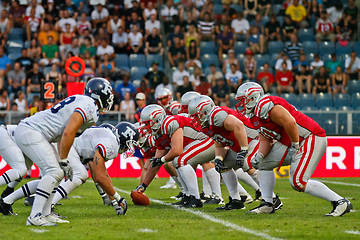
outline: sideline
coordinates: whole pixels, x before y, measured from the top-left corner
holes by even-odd
[[[327,180],[317,179],[319,181],[325,183],[340,185],[350,186],[359,187],[360,187],[360,184],[350,183],[340,182]]]

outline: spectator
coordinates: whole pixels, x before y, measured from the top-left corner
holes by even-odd
[[[76,35],[74,32],[71,32],[71,28],[70,24],[65,24],[65,32],[61,32],[61,33],[59,38],[60,42],[59,50],[62,58],[65,56],[62,54],[64,49],[65,49],[67,45],[71,45],[73,37],[74,39]]]
[[[293,22],[289,16],[285,15],[284,20],[284,22],[282,26],[282,33],[283,41],[288,41],[292,35],[297,35],[297,27],[295,23]]]
[[[198,33],[196,31],[196,26],[194,25],[190,25],[188,30],[185,35],[185,46],[188,47],[189,47],[192,40],[196,41],[197,46],[200,42],[200,38],[199,40],[200,37]]]
[[[227,73],[226,74],[226,78],[227,84],[229,87],[231,92],[236,92],[238,88],[242,83],[242,79],[243,77],[241,72],[237,70],[237,66],[235,64],[231,64],[231,71]]]
[[[328,71],[330,75],[336,72],[338,66],[342,67],[341,66],[341,65],[340,61],[337,60],[337,56],[336,53],[332,53],[331,56],[331,61],[327,61],[325,64],[325,67],[327,71]]]
[[[19,1],[17,0],[15,0],[11,2],[11,6],[9,12],[9,16],[12,22],[14,27],[22,28],[23,26],[23,21],[25,14],[25,9],[23,6],[19,5]]]
[[[97,3],[96,9],[94,9],[91,13],[91,17],[93,28],[95,28],[104,27],[104,26],[107,22],[109,17],[109,13],[107,9],[103,5],[99,3],[98,5]]]
[[[109,44],[110,40],[110,35],[107,33],[105,28],[101,27],[97,29],[95,35],[94,33],[95,39],[94,37],[95,42],[94,46],[98,46],[97,47],[101,45],[102,44],[102,40],[105,39]],[[83,32],[86,33],[87,33],[87,31]]]
[[[6,10],[2,10],[1,12],[0,21],[0,44],[3,48],[4,47],[6,43],[8,38],[8,34],[9,34],[12,27],[12,22],[7,15],[7,11]]]
[[[350,53],[350,57],[347,57],[345,61],[345,65],[346,73],[349,74],[350,79],[356,79],[356,80],[360,79],[360,60],[357,56],[355,51],[353,51]],[[1,53],[0,55],[1,57]]]
[[[26,80],[26,76],[24,71],[21,68],[21,67],[20,63],[16,62],[15,64],[14,62],[14,69],[8,72],[7,75],[9,88],[9,92],[16,93],[19,91],[25,91]]]
[[[85,54],[85,51],[88,51],[91,57],[95,57],[97,52],[97,48],[95,47],[91,44],[91,40],[90,37],[86,37],[84,38],[84,42],[81,46],[79,52],[81,57],[82,55],[82,58]]]
[[[183,46],[181,46],[179,37],[176,37],[172,40],[174,40],[174,43],[170,48],[168,52],[168,56],[171,66],[171,67],[175,67],[180,63],[178,62],[183,62],[185,59],[185,54],[186,54],[185,50]]]
[[[269,0],[258,0],[258,11],[262,16],[266,16],[266,17],[270,15],[271,14],[273,14],[273,11],[271,9],[271,1]]]
[[[145,51],[144,51],[146,55],[153,54],[159,54],[162,56],[164,52],[164,50],[162,46],[161,39],[158,32],[159,30],[155,28],[153,28],[151,34],[148,36],[147,36],[145,44]]]
[[[347,87],[348,75],[342,71],[342,70],[341,66],[337,66],[336,69],[335,73],[331,74],[332,89],[333,93],[333,94],[342,93],[347,93]]]
[[[348,22],[345,21],[343,17],[337,25],[336,28],[336,37],[340,45],[345,46],[347,45],[350,40],[351,42],[351,37],[353,34],[353,30],[349,27]]]
[[[45,79],[46,82],[50,82],[54,83],[57,87],[58,92],[61,92],[63,85],[62,87],[63,83],[65,88],[66,87],[65,82],[65,78],[63,82],[63,78],[60,72],[58,71],[56,63],[51,65],[51,71],[46,74]]]
[[[278,71],[275,76],[275,80],[277,84],[277,91],[278,95],[282,95],[280,94],[285,91],[288,92],[293,93],[294,91],[294,89],[292,85],[293,81],[293,75],[290,70],[289,71],[286,62],[283,62],[281,65],[281,71]]]
[[[269,64],[267,63],[265,63],[263,67],[263,71],[259,72],[259,73],[257,77],[257,82],[263,86],[265,93],[271,92],[270,91],[274,83],[274,78],[273,74],[269,71]]]
[[[191,25],[197,26],[196,18],[194,18],[192,13],[191,11],[187,11],[186,14],[187,18],[181,23],[181,31],[184,32],[188,32]]]
[[[97,48],[96,55],[101,59],[103,59],[104,55],[107,54],[108,54],[110,59],[113,59],[115,56],[115,52],[113,46],[109,45],[107,40],[106,39],[102,39],[101,42],[101,46],[100,44]]]
[[[229,21],[228,16],[224,13],[223,13],[220,18],[220,19],[217,20],[215,27],[215,33],[217,37],[222,31],[223,33],[225,26],[228,26],[230,28],[231,21]]]
[[[315,28],[316,32],[316,34],[315,38],[318,43],[325,40],[326,41],[327,40],[335,43],[336,39],[336,35],[334,33],[334,27],[331,21],[328,19],[326,10],[324,9],[321,13],[321,17],[317,20]]]
[[[122,21],[117,14],[112,14],[109,19],[107,23],[107,31],[109,34],[113,34],[117,31],[119,27],[125,27],[125,22]]]
[[[136,92],[136,90],[132,84],[132,83],[129,82],[129,75],[127,74],[126,73],[123,77],[123,83],[117,86],[115,93],[116,94],[116,98],[120,100],[124,99],[125,92],[129,92],[132,98],[135,96]]]
[[[23,48],[21,51],[21,57],[17,58],[15,61],[15,62],[19,62],[23,71],[28,72],[33,68],[33,63],[34,61],[30,58],[29,58],[27,53],[27,49]]]
[[[197,87],[196,85],[195,91],[201,94],[202,95],[212,96],[211,95],[211,87],[210,83],[206,80],[205,76],[200,76],[200,83]]]
[[[22,91],[18,91],[15,98],[14,103],[17,104],[17,110],[21,112],[29,111],[28,110],[28,105],[27,101],[25,97],[25,93]]]
[[[142,21],[144,20],[143,17],[143,10],[140,6],[140,1],[136,0],[132,0],[131,3],[132,6],[129,10],[128,8],[128,12],[133,13],[134,11],[137,15],[137,18]]]
[[[9,3],[8,1],[2,1],[0,5],[0,13],[2,10],[6,10],[6,12],[9,12],[10,8]]]
[[[230,5],[230,1],[224,1],[223,5],[223,9],[222,14],[226,14],[224,15],[228,16],[228,20],[230,21],[235,18],[236,18],[236,12]]]
[[[34,93],[40,93],[41,83],[44,82],[44,76],[42,72],[40,72],[40,67],[38,63],[36,61],[33,65],[33,69],[32,70],[27,76],[27,94]],[[55,66],[56,68],[56,64],[54,64]]]
[[[285,13],[285,14],[290,16],[291,20],[295,22],[299,28],[305,28],[309,25],[308,24],[306,20],[307,13],[305,7],[300,4],[299,5],[299,0],[293,0],[293,4],[287,7]]]
[[[135,103],[131,98],[130,92],[125,92],[124,94],[124,98],[120,103],[120,112],[124,113],[125,115],[125,120],[127,121],[134,122]]]
[[[204,18],[198,22],[198,31],[200,35],[201,40],[204,41],[214,41],[215,37],[215,22],[210,20],[210,14],[206,12],[204,15]]]
[[[324,66],[321,66],[318,73],[315,74],[314,79],[313,95],[316,96],[317,93],[327,93],[331,94],[331,91],[330,78]]]
[[[200,77],[203,76],[202,72],[200,67],[195,67],[193,72],[194,73],[190,75],[189,80],[192,85],[194,88],[200,84]]]
[[[131,12],[131,13],[129,21],[126,22],[126,26],[125,26],[128,33],[132,31],[133,31],[133,28],[136,24],[137,28],[138,26],[137,31],[144,35],[145,33],[145,26],[143,21],[138,18],[140,18],[136,12]]]
[[[166,1],[166,5],[161,11],[161,17],[164,24],[164,28],[165,34],[171,32],[171,25],[173,17],[178,15],[178,11],[173,5],[173,0],[168,0]]]
[[[247,32],[249,31],[250,27],[248,20],[244,18],[244,16],[243,12],[238,12],[237,14],[237,18],[233,20],[232,19],[231,26],[232,31],[235,35],[235,40],[242,41],[244,41],[246,38]]]
[[[251,26],[249,32],[249,36],[248,34],[247,40],[249,43],[249,47],[253,53],[257,54],[258,53],[262,54],[263,53],[264,53],[265,44],[264,37],[262,34],[259,34],[259,31],[257,27],[253,26]]]
[[[38,37],[39,42],[41,46],[47,45],[48,43],[48,38],[50,35],[53,39],[53,42],[56,43],[58,42],[59,38],[59,36],[57,32],[51,29],[50,28],[50,24],[45,22],[43,25],[42,29],[39,34]],[[36,39],[32,39],[31,41],[35,40],[36,42]]]
[[[244,0],[244,14],[246,18],[251,20],[251,19],[255,18],[256,13],[257,15],[258,1],[256,0]]]
[[[82,13],[81,14],[80,19],[77,23],[76,27],[78,32],[79,35],[80,33],[80,35],[84,33],[85,29],[90,29],[90,30],[92,29],[92,25],[91,24],[88,20],[87,18],[87,14],[84,12]]]
[[[50,35],[48,38],[48,44],[43,46],[41,50],[42,54],[42,58],[39,63],[43,66],[55,63],[59,63],[59,49],[57,45],[53,43],[53,39]]]
[[[79,56],[80,54],[79,42],[77,37],[74,37],[72,40],[71,44],[66,45],[61,53],[62,57],[62,59],[64,59],[66,55],[67,56],[69,52],[72,52],[74,56]]]
[[[299,59],[299,61],[296,67],[295,65],[293,68],[293,70],[295,70],[299,71],[302,64],[303,65],[304,65],[307,71],[308,69],[309,71],[309,65],[306,59],[306,55],[303,53],[301,53]]]
[[[276,19],[276,15],[274,14],[270,16],[270,20],[265,24],[265,35],[266,41],[281,41],[280,28],[280,24]]]
[[[275,64],[275,70],[277,71],[281,71],[282,69],[282,64],[284,61],[287,65],[288,70],[291,71],[292,69],[292,63],[290,59],[288,59],[288,55],[284,53],[279,55],[281,56],[281,55],[283,56],[278,59],[277,60]]]
[[[134,53],[136,54],[143,53],[143,35],[139,32],[138,31],[138,26],[134,24],[132,32],[131,31],[128,35],[129,53]]]
[[[337,1],[335,5],[336,6],[331,6],[331,7],[326,9],[327,13],[329,14],[329,18],[333,25],[333,26],[337,26],[337,25],[343,17],[343,5],[341,1]]]
[[[230,49],[228,52],[228,58],[223,61],[223,65],[222,69],[223,73],[227,74],[227,73],[231,72],[231,65],[234,64],[236,65],[236,70],[239,70],[240,72],[240,67],[238,59],[235,57],[235,53],[233,49]]]
[[[353,33],[357,33],[358,19],[358,7],[355,5],[355,1],[353,0],[348,0],[348,8],[347,6],[344,10],[343,16],[345,23],[349,28],[350,29],[352,29],[353,34],[351,35],[352,39],[356,39],[357,36],[358,35]]]
[[[298,66],[299,62],[300,54],[304,53],[304,51],[301,43],[299,43],[296,35],[292,34],[290,37],[291,42],[286,44],[285,43],[284,50],[283,50],[285,54],[287,54],[292,63],[292,65],[294,68]]]
[[[217,68],[215,64],[211,64],[210,67],[210,73],[207,77],[207,81],[210,83],[211,87],[215,86],[216,84],[216,80],[220,78],[223,78],[224,77],[222,72],[218,71],[217,72]]]
[[[78,10],[78,8],[72,3],[76,1],[69,0],[65,0],[64,4],[61,4],[60,7],[60,11],[62,11],[66,9],[69,11],[69,15],[73,17],[71,18],[77,19],[79,13]]]
[[[87,81],[90,78],[95,77],[96,65],[95,56],[91,56],[89,50],[85,50],[84,53],[84,54],[82,57],[85,63],[85,70],[83,75],[83,79]]]
[[[86,29],[88,28],[84,29],[83,35],[82,33],[79,38],[79,43],[80,45],[84,44],[85,39],[86,37],[90,38],[90,39],[92,46],[98,46],[101,42],[101,40],[98,41],[100,42],[96,42],[94,37],[92,33],[91,34],[90,29]],[[104,36],[107,40],[106,36],[110,36],[104,34]],[[103,30],[102,27],[101,29]]]
[[[67,9],[66,9],[64,10],[63,11],[63,17],[57,22],[55,27],[58,32],[65,32],[66,30],[65,24],[70,24],[70,31],[73,32],[76,30],[76,26],[77,24],[75,20],[76,19],[71,18]]]
[[[296,81],[299,93],[302,94],[304,91],[304,86],[307,92],[307,93],[311,93],[312,76],[310,71],[308,71],[306,65],[300,65],[300,68],[297,72],[295,76]],[[304,83],[305,80],[305,85]]]
[[[251,80],[255,80],[256,78],[257,62],[253,55],[253,53],[249,48],[245,53],[245,57],[243,61],[244,65],[244,70],[246,74],[248,79]]]
[[[150,101],[152,100],[151,91],[150,86],[149,88],[148,82],[144,79],[142,79],[138,88],[136,89],[137,93],[144,93],[146,96],[146,100],[147,98],[149,102]]]
[[[190,77],[188,76],[190,76],[189,72],[185,70],[184,65],[184,61],[183,63],[182,61],[178,63],[178,68],[175,72],[174,70],[172,77],[173,83],[175,86],[182,86],[183,84],[183,80],[184,76]]]
[[[183,94],[187,93],[185,92],[193,91],[193,87],[191,83],[189,81],[189,77],[187,76],[183,76],[182,83],[183,81],[183,84],[178,86],[177,88],[176,95],[177,98],[179,102]]]
[[[250,29],[252,25],[253,26],[257,28],[259,33],[263,35],[265,33],[264,26],[264,19],[263,21],[262,17],[260,13],[257,13],[255,17],[255,19],[251,20],[250,23]]]
[[[167,88],[168,89],[172,92],[173,92],[173,86],[170,82],[168,77],[165,75],[162,79],[162,83],[160,83],[160,84],[156,86],[155,90],[155,94],[154,92],[153,96],[158,96],[158,92],[163,88]]]
[[[204,3],[201,7],[201,10],[199,16],[200,19],[203,19],[205,13],[209,13],[210,17],[211,20],[214,21],[216,17],[216,15],[214,11],[214,3],[211,1],[205,1],[205,5]]]
[[[214,100],[215,105],[220,106],[230,106],[229,94],[230,92],[228,87],[225,83],[224,79],[223,78],[219,78],[218,80],[217,78],[216,84],[212,89],[212,97]]]
[[[163,71],[158,70],[159,63],[155,61],[152,63],[152,67],[151,67],[149,72],[143,77],[143,80],[146,80],[150,85],[151,89],[151,93],[153,94],[155,89],[158,85],[162,83],[163,78],[164,78],[165,74]]]
[[[154,28],[158,30],[159,32],[160,30],[160,21],[156,19],[156,14],[151,14],[150,17],[150,19],[145,22],[145,32],[146,36],[150,34]]]
[[[157,15],[157,11],[154,7],[154,6],[153,2],[149,1],[147,4],[147,7],[144,9],[143,14],[143,19],[146,21],[151,20],[151,15],[154,15],[156,20]]]
[[[31,0],[30,6],[27,7],[25,11],[25,16],[31,16],[31,11],[33,10],[34,12],[34,16],[32,17],[35,17],[39,19],[42,19],[44,16],[45,10],[41,4],[38,4],[37,0]]]
[[[117,53],[126,54],[128,51],[128,34],[125,32],[124,31],[123,27],[120,26],[117,31],[112,36],[112,43],[114,46],[115,53]]]
[[[184,37],[183,33],[181,31],[180,25],[175,25],[174,30],[174,31],[169,34],[167,42],[169,48],[170,47],[174,45],[174,38],[178,37],[180,40],[180,44],[181,46],[185,46]]]
[[[187,69],[192,68],[198,67],[201,68],[201,62],[199,61],[200,53],[200,49],[195,40],[191,40],[189,47],[186,48],[186,57],[187,61],[186,61],[185,65]]]
[[[319,71],[320,67],[324,66],[324,62],[320,59],[320,55],[318,54],[317,53],[314,57],[314,62],[313,60],[310,64],[310,69],[313,75],[314,75]]]
[[[5,111],[3,110],[9,111],[10,109],[10,98],[8,96],[8,92],[5,88],[1,88],[0,91],[0,111]],[[1,116],[4,117],[4,115]]]
[[[223,61],[223,55],[224,53],[228,53],[234,46],[234,37],[228,25],[226,25],[223,27],[223,31],[218,34],[218,43],[219,47],[218,52],[218,56],[220,61]]]
[[[4,86],[4,77],[8,72],[11,68],[11,64],[9,59],[7,55],[4,52],[4,50],[1,46],[0,49],[0,88],[1,90]]]
[[[146,97],[144,93],[142,92],[138,92],[135,97],[137,108],[136,108],[134,116],[138,123],[139,121],[140,123],[140,118],[142,110],[145,108],[146,104]]]
[[[111,78],[115,72],[115,62],[110,60],[109,61],[109,56],[108,54],[104,54],[103,59],[98,66],[98,75],[102,76],[104,78]]]

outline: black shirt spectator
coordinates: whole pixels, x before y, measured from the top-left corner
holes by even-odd
[[[190,84],[188,76],[184,76],[183,79],[183,85],[179,86],[178,86],[176,94],[178,100],[179,98],[179,101],[184,93],[185,95],[185,93],[190,91],[194,91],[193,86],[192,88],[192,84]]]
[[[29,58],[27,53],[27,49],[22,49],[21,53],[22,55],[14,62],[18,62],[20,63],[23,70],[27,73],[33,68],[33,63],[34,63],[33,59]]]
[[[280,34],[280,24],[276,19],[276,15],[272,15],[270,18],[270,19],[265,25],[265,35],[267,40],[270,41],[275,41],[273,40],[281,41]]]
[[[229,95],[230,91],[228,85],[225,84],[225,80],[223,78],[219,78],[217,81],[216,85],[212,88],[213,97],[215,105],[222,106],[224,105],[229,106],[230,102],[229,101]]]
[[[158,67],[159,63],[155,62],[153,62],[151,71],[148,72],[144,77],[149,83],[151,88],[151,92],[154,92],[155,88],[161,83],[162,83],[162,80],[165,75],[163,71],[158,70]]]
[[[285,16],[285,20],[282,26],[282,29],[283,37],[285,40],[289,40],[290,35],[293,33],[297,34],[297,27],[295,23],[291,20],[289,16]]]
[[[40,93],[40,87],[41,83],[45,81],[45,77],[43,73],[39,71],[39,64],[34,62],[33,71],[28,74],[27,77],[27,93]]]
[[[186,60],[185,59],[185,53],[186,55],[185,49],[184,47],[180,45],[180,39],[177,37],[174,38],[174,43],[170,48],[168,55],[171,66],[177,66],[178,62]]]

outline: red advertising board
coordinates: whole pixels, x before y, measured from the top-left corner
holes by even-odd
[[[328,145],[327,150],[323,157],[320,161],[312,177],[360,177],[360,137],[328,137]],[[140,176],[141,172],[139,161],[137,158],[123,158],[119,155],[117,158],[106,163],[108,172],[111,177],[117,177],[121,178],[125,177],[134,178]],[[10,168],[2,158],[0,161],[0,175]],[[166,172],[162,166],[158,174],[158,177],[166,177],[170,176]],[[39,173],[38,169],[33,165],[32,177],[38,177]],[[196,174],[201,177],[201,172],[199,169]]]

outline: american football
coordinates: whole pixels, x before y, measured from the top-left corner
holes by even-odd
[[[133,203],[134,203],[134,205],[146,206],[150,205],[150,201],[146,194],[145,193],[134,190],[133,190],[130,195]]]

